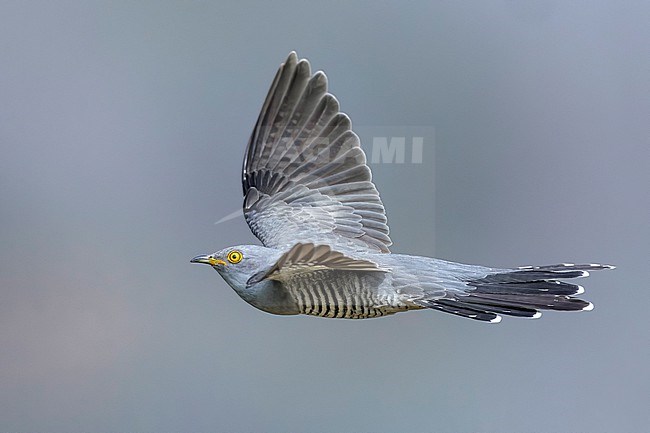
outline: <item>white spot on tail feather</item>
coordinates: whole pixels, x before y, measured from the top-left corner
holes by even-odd
[[[592,263],[588,266],[603,269],[615,269],[616,267],[612,265],[604,264],[596,264]]]

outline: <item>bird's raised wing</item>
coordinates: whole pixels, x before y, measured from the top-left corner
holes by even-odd
[[[243,167],[244,214],[249,227],[265,246],[287,248],[299,242],[325,244],[360,251],[387,252],[391,244],[385,211],[377,190],[371,179],[371,173],[357,135],[352,131],[349,117],[339,111],[339,104],[335,97],[327,92],[327,77],[320,71],[311,76],[309,61],[299,60],[293,51],[279,69],[269,91],[247,147]]]

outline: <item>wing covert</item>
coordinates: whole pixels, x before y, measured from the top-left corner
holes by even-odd
[[[287,251],[270,267],[259,272],[250,278],[246,284],[251,285],[257,283],[265,279],[269,279],[283,281],[297,275],[326,270],[333,271],[338,271],[379,272],[384,273],[389,271],[381,268],[375,263],[368,260],[351,258],[346,256],[342,253],[334,250],[327,245],[315,245],[311,243],[297,243]]]

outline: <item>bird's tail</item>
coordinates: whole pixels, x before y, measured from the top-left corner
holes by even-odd
[[[536,318],[542,316],[539,310],[586,311],[593,309],[593,303],[574,297],[584,292],[583,286],[559,280],[589,276],[589,271],[615,268],[613,266],[597,264],[561,264],[548,266],[526,267],[510,270],[500,270],[482,277],[466,280],[467,288],[463,291],[450,291],[442,298],[423,301],[426,307],[477,320],[496,323],[502,320],[500,314],[519,317]]]

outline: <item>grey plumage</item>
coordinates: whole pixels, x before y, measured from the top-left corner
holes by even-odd
[[[250,139],[243,164],[244,216],[252,231],[266,246],[288,249],[297,239],[363,251],[387,252],[391,244],[384,208],[374,184],[357,136],[351,129],[350,119],[339,111],[339,104],[335,97],[327,92],[327,79],[324,73],[318,72],[312,76],[308,60],[298,60],[295,53],[291,53],[276,75]]]
[[[213,254],[195,257],[191,262],[211,264],[243,299],[259,309],[275,314],[304,314],[334,318],[372,318],[417,309],[433,309],[481,321],[498,322],[501,315],[533,318],[541,316],[540,310],[578,311],[594,308],[589,302],[573,297],[584,292],[583,287],[560,280],[588,276],[588,271],[613,268],[608,265],[581,265],[569,264],[511,269],[497,269],[451,262],[430,258],[389,253],[391,243],[384,207],[375,186],[357,135],[352,131],[350,118],[339,111],[338,100],[327,91],[327,77],[321,72],[311,73],[309,63],[292,52],[277,72],[252,133],[244,158],[242,176],[245,221],[264,246],[246,245],[226,248]]]

